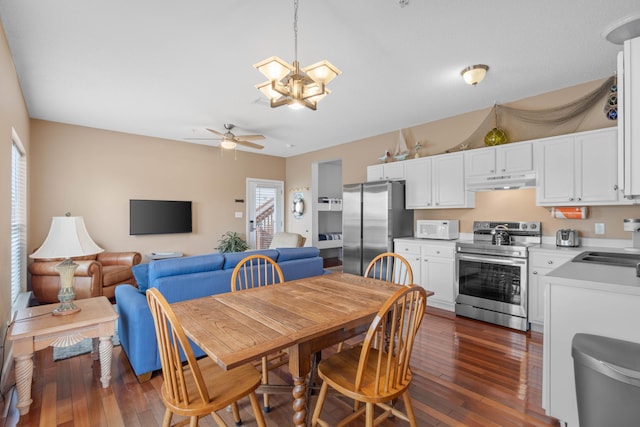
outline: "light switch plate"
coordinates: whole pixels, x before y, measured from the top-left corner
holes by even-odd
[[[243,216],[243,215],[242,211],[236,211],[235,214],[235,218],[242,218]]]
[[[603,223],[596,223],[595,226],[595,234],[605,234],[605,224]]]

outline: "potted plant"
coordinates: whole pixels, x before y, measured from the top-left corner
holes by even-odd
[[[229,231],[222,235],[222,239],[219,240],[219,244],[216,249],[221,253],[241,252],[247,250],[249,246],[245,240],[236,232]]]

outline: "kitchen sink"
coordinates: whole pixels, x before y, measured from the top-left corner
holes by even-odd
[[[572,262],[583,262],[600,264],[616,266],[631,267],[635,268],[638,263],[640,263],[640,253],[623,253],[609,252],[587,251],[581,253],[574,258]]]

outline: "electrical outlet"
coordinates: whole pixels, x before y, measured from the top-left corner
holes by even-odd
[[[605,234],[605,224],[603,223],[596,223],[595,226],[595,234],[601,234],[599,235]]]

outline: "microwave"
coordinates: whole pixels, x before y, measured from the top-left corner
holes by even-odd
[[[419,238],[449,240],[457,239],[459,236],[459,220],[416,220],[416,230],[415,237]]]

